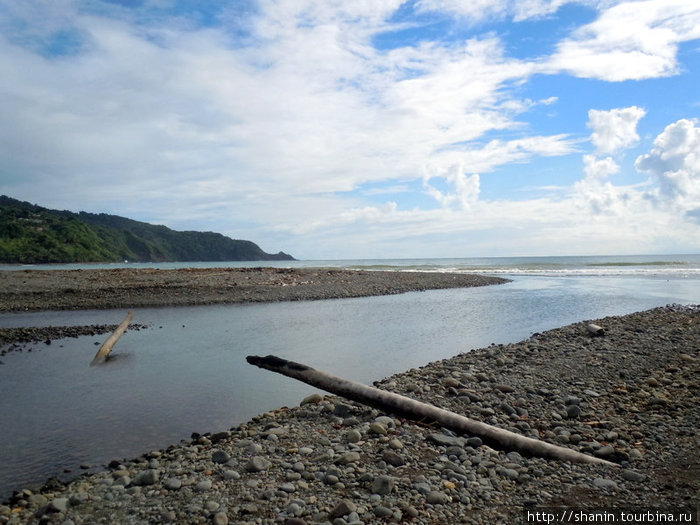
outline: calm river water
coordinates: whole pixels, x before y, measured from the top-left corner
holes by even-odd
[[[518,275],[511,284],[478,288],[420,292],[392,296],[308,302],[145,309],[137,309],[134,322],[149,325],[147,330],[127,331],[114,348],[115,359],[100,368],[88,366],[104,336],[54,341],[52,345],[33,344],[34,351],[8,354],[0,370],[0,501],[11,495],[11,491],[62,473],[66,468],[78,473],[80,464],[98,466],[114,459],[131,458],[150,450],[163,448],[189,437],[192,432],[216,431],[230,428],[265,410],[296,404],[313,389],[297,382],[247,365],[244,356],[275,354],[363,382],[368,382],[493,343],[514,342],[544,330],[587,319],[623,314],[672,303],[700,303],[700,275],[689,275]],[[0,315],[0,327],[120,323],[125,310],[54,312]]]

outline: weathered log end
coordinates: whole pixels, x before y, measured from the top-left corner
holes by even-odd
[[[587,325],[587,330],[591,337],[599,337],[604,335],[606,330],[602,327],[598,325],[592,323]]]
[[[250,364],[265,369],[278,372],[282,369],[286,369],[300,372],[302,371],[311,370],[311,367],[303,364],[287,360],[273,355],[269,355],[264,357],[258,356],[247,356],[246,361]]]

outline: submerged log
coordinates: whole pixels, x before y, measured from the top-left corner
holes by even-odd
[[[114,345],[126,330],[134,315],[134,311],[130,310],[125,318],[122,322],[102,345],[91,362],[91,366],[99,365],[105,362]]]
[[[611,462],[566,448],[558,446],[495,427],[437,407],[394,393],[345,379],[310,367],[306,365],[286,360],[269,354],[267,357],[251,356],[246,357],[248,363],[298,380],[326,391],[366,405],[416,421],[433,421],[455,432],[480,437],[486,444],[509,450],[514,450],[529,456],[559,459],[582,463],[617,465]]]

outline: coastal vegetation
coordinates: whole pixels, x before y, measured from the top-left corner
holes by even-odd
[[[294,260],[292,256],[284,253],[268,254],[252,241],[232,239],[219,233],[190,231],[176,231],[161,225],[154,225],[114,215],[64,211],[50,209],[4,196],[0,196],[0,262],[14,264],[93,262],[113,262],[127,260],[137,262]]]

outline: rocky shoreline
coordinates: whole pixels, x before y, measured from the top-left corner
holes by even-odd
[[[697,509],[700,480],[698,465],[700,306],[670,306],[638,313],[593,321],[606,329],[603,337],[591,337],[584,321],[542,333],[521,342],[476,350],[381,380],[376,386],[431,403],[505,429],[615,461],[620,467],[580,464],[524,457],[516,452],[490,449],[476,436],[458,436],[425,424],[417,424],[332,396],[312,395],[296,406],[268,412],[228,431],[193,436],[191,440],[132,459],[114,460],[105,471],[86,475],[66,485],[53,481],[41,489],[20,491],[0,509],[0,523],[121,524],[164,523],[246,523],[298,525],[324,523],[343,525],[366,523],[522,523],[524,510],[558,506],[636,510]]]
[[[56,310],[127,308],[311,300],[358,297],[394,294],[423,290],[481,286],[508,282],[507,279],[470,274],[455,274],[432,272],[362,271],[321,268],[185,268],[179,269],[42,270],[22,270],[0,271],[0,312]]]

